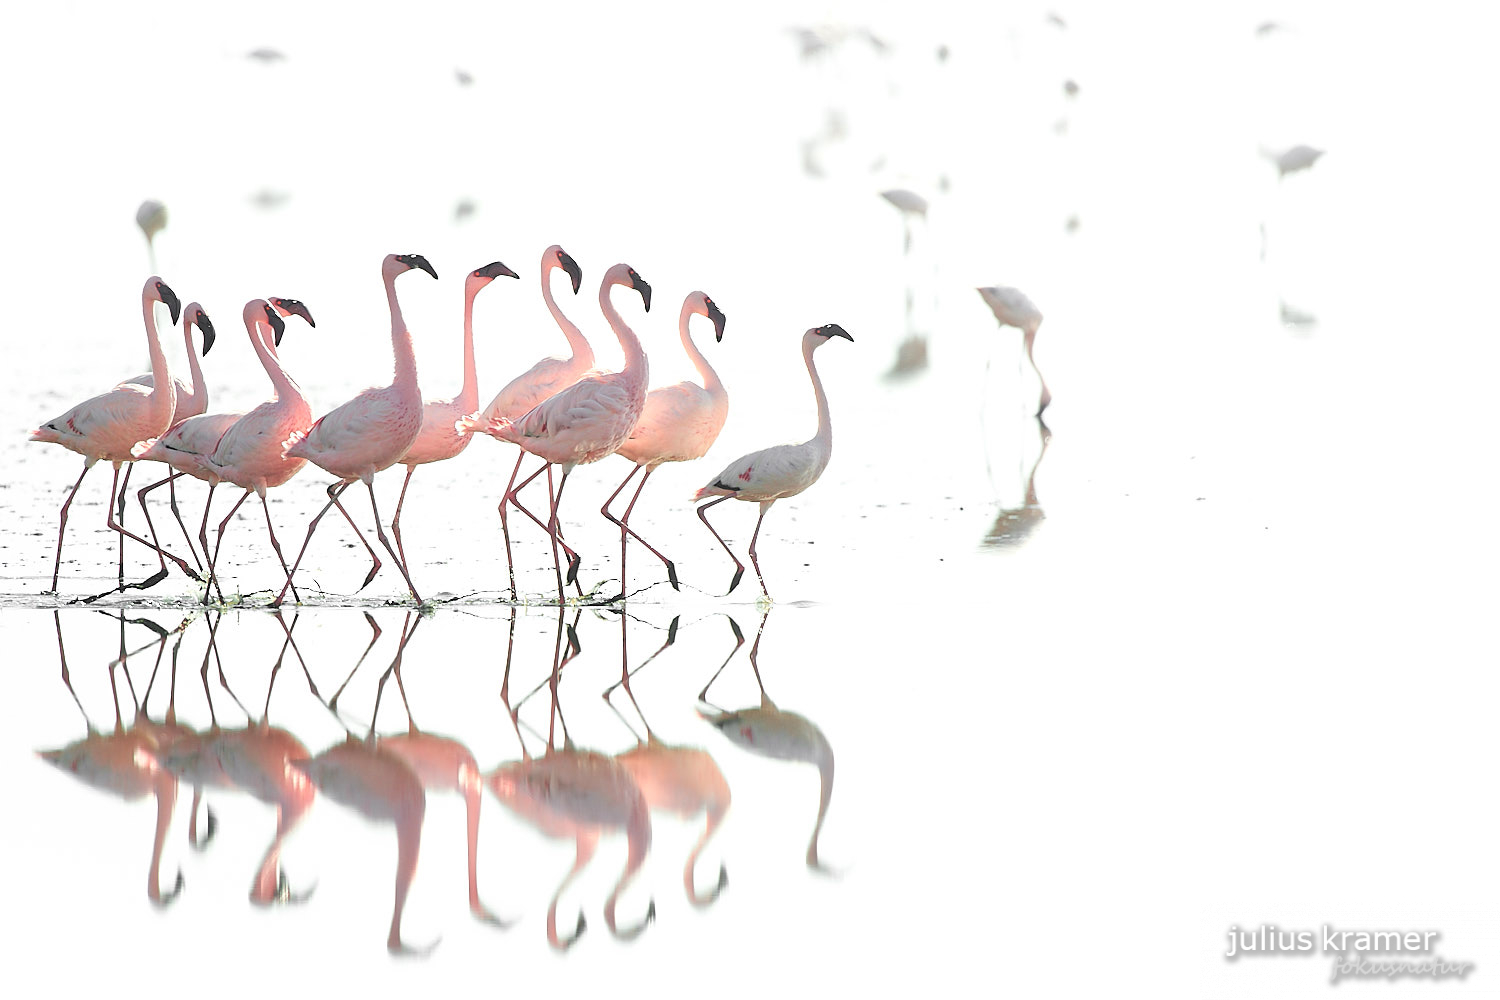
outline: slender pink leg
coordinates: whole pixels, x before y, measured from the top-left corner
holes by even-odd
[[[121,488],[118,481],[119,464],[115,464],[117,494],[112,494],[111,502],[116,502],[117,495],[117,509],[116,518],[122,527],[125,519],[126,501],[126,493],[130,476],[133,471],[133,463],[128,463],[125,472],[124,484]],[[124,590],[124,553],[123,536],[118,541],[119,556],[118,577],[118,588]],[[163,571],[165,567],[164,560],[162,566]]]
[[[507,499],[545,532],[551,532],[549,526],[518,501],[518,494],[533,480],[546,470],[549,476],[549,504],[552,496],[550,468],[545,464],[507,494]],[[569,580],[576,579],[576,569],[581,560],[578,554],[564,541],[559,524],[557,542],[568,557],[570,567]]]
[[[284,558],[283,551],[275,534],[269,511],[267,499],[263,492],[260,494],[271,544],[283,571],[289,580],[291,575]],[[293,583],[291,588],[294,600],[300,603],[300,597]]]
[[[697,515],[718,541],[736,565],[736,570],[726,594],[733,592],[742,578],[745,567],[737,558],[728,545],[709,522],[706,516],[706,510],[731,497],[721,496],[697,508]]]
[[[327,489],[328,502],[310,523],[303,545],[281,591],[270,605],[274,607],[280,605],[311,540],[318,524],[329,509],[337,504],[337,496],[354,481],[348,480],[330,484]],[[360,589],[367,585],[374,578],[380,567],[380,561],[364,538],[348,513],[338,504],[340,510],[355,530],[357,535],[365,545],[375,564]]]
[[[328,703],[329,710],[335,710],[339,698],[382,634],[382,630],[372,615],[366,610],[364,617],[372,629],[372,637],[370,641],[346,679],[340,686]]]
[[[158,541],[146,502],[147,494],[162,485],[169,485],[170,507],[182,531],[195,565],[201,570],[204,567],[192,542],[191,536],[181,518],[175,495],[175,480],[186,473],[175,472],[170,475],[143,488],[137,494],[138,502],[146,519],[149,532],[154,544]]]
[[[552,466],[550,462],[546,467],[548,482],[549,495],[551,499],[549,520],[547,526],[547,530],[551,544],[557,581],[559,608],[565,605],[564,587],[558,548],[559,543],[557,533],[557,513],[560,500],[560,491],[553,493]],[[554,669],[554,686],[556,673]],[[565,483],[566,473],[563,478]]]
[[[508,506],[512,499],[515,481],[526,453],[524,450],[519,450],[517,459],[498,509],[501,520],[507,563],[511,598],[515,601],[519,597],[516,583],[510,534],[508,528]]]
[[[200,523],[199,538],[205,561],[209,557],[209,549],[206,531],[210,513],[213,494],[218,484],[217,482],[210,482],[208,495],[205,505],[203,516]]]
[[[219,595],[220,604],[224,602],[222,590],[218,583],[216,569],[218,561],[220,547],[229,522],[240,507],[250,495],[251,491],[247,488],[242,493],[229,512],[219,525],[212,555],[209,562],[210,572],[210,577]],[[207,603],[210,588],[206,587],[204,597],[205,604]]]
[[[151,586],[165,578],[166,570],[165,559],[169,558],[181,568],[185,574],[196,581],[202,581],[202,577],[182,559],[124,528],[114,520],[115,507],[112,493],[112,500],[107,508],[107,526],[121,534],[123,543],[123,538],[127,537],[151,549],[158,554],[161,565],[160,570],[147,580],[124,589],[142,589]],[[115,485],[118,485],[119,469],[120,463],[115,463]]]
[[[600,509],[600,514],[620,528],[621,561],[620,565],[621,593],[615,600],[623,599],[627,588],[626,575],[626,560],[628,539],[624,523],[610,512],[610,506],[618,496],[641,469],[642,465],[633,465],[629,473],[616,490],[609,496]]]
[[[378,507],[373,489],[373,480],[367,480],[365,484],[369,493],[376,524],[378,538],[393,558],[397,560],[399,569],[407,584],[412,597],[419,605],[422,601],[411,580],[404,560],[392,546],[385,533],[378,512]]]
[[[86,460],[84,468],[68,495],[60,511],[60,524],[54,568],[54,575],[49,593],[56,593],[58,588],[58,580],[60,568],[60,559],[64,533],[70,506],[84,477],[93,465],[93,460]]]
[[[404,479],[392,525],[392,532],[395,537],[397,552],[403,565],[407,562],[399,524],[407,488],[415,468],[415,465],[409,465]]]
[[[769,594],[758,563],[756,548],[759,533],[765,514],[775,502],[774,500],[760,501],[760,511],[757,522],[748,550],[753,565],[765,596],[769,598]]]
[[[358,590],[363,590],[375,577],[380,567],[381,563],[372,546],[370,545],[350,513],[343,507],[339,498],[353,481],[342,485],[333,496],[335,506],[344,517],[372,560],[372,567]]]
[[[622,529],[639,542],[660,559],[665,564],[668,574],[670,583],[674,590],[680,590],[679,583],[674,563],[643,538],[629,526],[628,522],[634,507],[645,487],[646,482],[657,466],[649,466],[646,471],[637,489],[620,522]],[[624,589],[623,576],[623,556],[622,559],[622,590]]]

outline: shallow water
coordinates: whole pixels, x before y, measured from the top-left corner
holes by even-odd
[[[0,769],[10,793],[11,947],[21,974],[69,966],[70,983],[135,995],[187,980],[248,997],[275,981],[381,992],[542,986],[639,993],[972,989],[976,979],[1017,995],[1114,995],[1123,984],[1202,995],[1307,995],[1326,988],[1322,959],[1222,959],[1230,926],[1440,929],[1442,954],[1478,964],[1457,990],[1482,993],[1496,963],[1487,615],[1495,600],[1489,462],[1497,352],[1484,279],[1494,152],[1468,132],[1492,86],[1479,25],[1451,33],[1423,71],[1392,75],[1379,47],[1342,49],[1343,21],[1312,11],[1275,49],[1253,47],[1260,11],[1181,12],[1175,33],[1123,9],[1082,7],[1063,33],[1034,13],[884,18],[897,60],[802,66],[782,22],[506,22],[457,10],[373,27],[367,46],[340,56],[341,24],[302,17],[280,69],[243,60],[265,31],[185,14],[78,40],[76,83],[18,57],[2,69],[49,95],[13,111],[38,139],[3,255],[29,291],[9,300],[13,381],[0,403],[0,621],[12,661],[0,714]],[[562,305],[612,359],[590,289],[614,260],[628,259],[657,289],[654,311],[638,320],[657,384],[688,376],[673,324],[682,294],[701,286],[729,315],[724,342],[704,346],[732,392],[730,424],[707,458],[657,472],[631,523],[678,562],[681,593],[644,549],[631,549],[626,607],[557,609],[545,536],[513,520],[522,603],[508,604],[495,505],[514,452],[489,440],[414,476],[403,519],[414,581],[432,603],[403,652],[405,693],[418,726],[463,742],[486,774],[523,753],[504,706],[546,680],[570,625],[581,649],[562,672],[557,701],[576,747],[619,755],[637,738],[597,694],[656,653],[631,686],[656,735],[712,754],[734,801],[696,870],[703,891],[724,864],[729,884],[710,907],[689,904],[681,872],[704,821],[654,815],[651,853],[619,903],[622,926],[656,903],[656,921],[633,943],[612,940],[601,909],[626,860],[625,837],[610,832],[557,909],[564,929],[582,912],[589,930],[562,962],[546,941],[546,907],[575,854],[484,793],[478,845],[479,894],[509,930],[468,915],[462,799],[433,792],[402,930],[409,944],[442,943],[426,962],[388,962],[395,834],[320,795],[286,838],[281,864],[300,905],[252,906],[246,896],[277,825],[273,807],[239,790],[209,790],[218,833],[203,852],[187,844],[189,791],[181,786],[161,852],[162,889],[183,872],[183,894],[159,913],[144,896],[158,805],[89,789],[34,754],[114,727],[111,662],[123,725],[165,713],[174,654],[178,720],[196,729],[266,716],[315,754],[369,730],[378,685],[412,616],[391,563],[361,592],[368,561],[346,525],[325,520],[298,576],[302,607],[263,608],[281,582],[254,499],[233,520],[221,557],[231,610],[205,613],[186,577],[78,606],[115,583],[115,537],[103,528],[107,468],[90,472],[70,518],[59,599],[43,594],[76,456],[24,441],[36,424],[142,367],[137,295],[147,264],[130,213],[149,194],[170,204],[157,269],[216,317],[220,341],[204,364],[216,409],[253,406],[267,391],[235,318],[240,302],[271,293],[304,298],[320,326],[290,328],[280,353],[320,413],[388,373],[389,350],[375,267],[390,250],[427,254],[443,280],[409,275],[398,285],[430,396],[458,389],[460,275],[498,257],[522,274],[475,307],[482,402],[512,373],[562,346],[536,295],[535,258],[557,240],[584,266],[584,293]],[[854,333],[817,354],[832,404],[836,454],[820,483],[768,513],[759,551],[774,603],[757,603],[754,572],[726,598],[731,566],[685,499],[735,454],[811,434],[815,414],[795,346],[803,328],[829,321]],[[838,761],[815,873],[804,862],[820,798],[816,767],[753,754],[703,721],[697,694],[728,710],[760,705],[752,649],[767,697],[817,726]],[[629,468],[609,459],[570,479],[562,516],[588,591],[619,589],[619,541],[596,511]],[[1054,394],[1045,445],[1016,331],[998,331],[973,286],[1021,284],[1047,314],[1036,352]],[[124,121],[164,93],[193,132],[84,176],[100,145],[137,143]],[[942,168],[952,180],[903,260],[900,218],[874,191],[929,180]],[[281,543],[295,550],[327,482],[308,470],[270,497]],[[822,181],[800,174],[797,141],[822,125],[820,93],[848,101],[849,138],[826,149]],[[905,334],[905,281],[933,274],[914,294],[932,365],[905,381],[883,378]],[[1312,140],[1331,151],[1313,170],[1276,184],[1254,146]],[[722,503],[711,516],[742,559],[756,517],[751,505]],[[527,750],[542,754],[551,700],[545,688],[519,710]],[[1369,15],[1360,30],[1421,56],[1405,24]],[[385,685],[376,733],[406,732],[400,694]],[[206,488],[189,482],[178,494],[194,532]],[[332,713],[325,704],[370,646],[372,619],[382,632]],[[922,60],[938,40],[953,46],[947,79]],[[349,507],[371,543],[369,499],[355,486]],[[250,201],[262,186],[291,192],[274,213]],[[394,512],[400,476],[377,482],[382,514]],[[181,542],[160,501],[152,518],[169,547]],[[452,222],[452,203],[468,195],[479,207],[471,223]],[[561,45],[592,72],[555,72]],[[867,174],[864,155],[879,146],[892,162]],[[127,549],[129,580],[156,565]],[[392,123],[408,141],[391,167]],[[622,690],[612,702],[640,730]]]

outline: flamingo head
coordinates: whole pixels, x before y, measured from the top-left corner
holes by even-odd
[[[708,295],[700,291],[694,291],[690,296],[686,308],[710,319],[714,326],[716,342],[721,342],[726,321],[724,314]]]
[[[206,356],[215,342],[216,334],[213,326],[208,316],[199,303],[193,301],[184,311],[184,324],[189,325],[196,325],[203,337],[202,355]]]
[[[273,296],[268,299],[269,303],[281,317],[296,315],[305,320],[309,326],[315,328],[316,324],[307,307],[299,300]]]
[[[466,280],[466,292],[472,295],[498,277],[503,276],[514,278],[519,277],[514,271],[501,262],[497,261],[470,272]]]
[[[173,325],[177,324],[181,310],[180,300],[175,293],[160,277],[153,276],[147,280],[145,292],[147,297],[168,305]]]
[[[805,334],[810,338],[815,338],[815,346],[834,337],[839,337],[853,342],[853,337],[837,324],[830,324],[811,329]]]
[[[558,245],[553,245],[547,252],[545,259],[549,267],[561,267],[569,276],[574,294],[577,294],[581,286],[582,276],[581,269],[574,259]]]
[[[421,269],[430,274],[434,279],[438,278],[436,271],[426,258],[418,254],[391,254],[386,259],[386,266],[393,276],[412,269]]]
[[[259,300],[258,305],[263,310],[266,323],[273,332],[273,345],[279,348],[285,329],[284,321],[271,304]]]
[[[626,266],[627,284],[641,295],[645,311],[649,313],[651,300],[651,287],[633,268]]]

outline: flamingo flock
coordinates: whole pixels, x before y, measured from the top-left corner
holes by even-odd
[[[620,591],[600,604],[625,600],[630,592],[625,558],[632,538],[663,563],[670,587],[681,590],[676,563],[629,524],[652,473],[664,463],[693,461],[708,453],[730,416],[728,389],[693,338],[690,322],[696,315],[711,323],[716,344],[723,339],[727,316],[707,293],[693,290],[683,299],[678,326],[680,344],[702,380],[651,388],[647,350],[611,294],[620,288],[638,294],[643,315],[651,308],[652,288],[632,266],[620,262],[606,271],[597,292],[600,311],[622,348],[625,363],[619,371],[599,370],[585,334],[560,310],[552,290],[553,271],[563,271],[577,294],[583,270],[561,247],[553,244],[541,256],[541,289],[544,302],[568,343],[569,355],[542,359],[513,379],[481,410],[472,318],[475,296],[497,278],[519,276],[498,260],[465,276],[462,386],[453,398],[427,399],[419,382],[414,346],[397,293],[396,278],[417,269],[437,280],[437,269],[419,254],[387,254],[380,268],[389,310],[394,374],[390,384],[367,389],[319,417],[278,354],[289,316],[315,326],[310,310],[296,298],[251,299],[241,312],[245,330],[272,386],[272,397],[249,412],[211,412],[202,363],[215,342],[216,330],[199,302],[182,311],[176,294],[159,275],[146,280],[141,301],[152,370],[80,403],[32,432],[31,440],[60,444],[84,457],[84,468],[61,506],[51,593],[57,593],[69,508],[90,467],[105,459],[115,470],[106,522],[120,543],[115,592],[153,587],[169,576],[169,561],[200,586],[202,603],[226,602],[219,580],[221,544],[230,522],[252,492],[260,499],[270,545],[285,577],[269,606],[300,600],[295,578],[320,523],[335,507],[355,531],[371,561],[360,590],[374,579],[383,563],[341,498],[357,480],[368,491],[377,539],[399,571],[412,602],[423,604],[403,542],[401,516],[415,468],[458,457],[476,432],[519,448],[498,507],[510,599],[524,599],[516,579],[509,514],[517,510],[545,532],[552,549],[557,604],[567,603],[570,584],[586,599],[577,577],[583,557],[565,540],[559,508],[573,470],[620,454],[632,467],[599,511],[621,534]],[[740,583],[745,567],[704,516],[705,509],[730,498],[759,503],[760,513],[748,550],[765,600],[770,598],[755,548],[765,513],[776,500],[798,495],[817,481],[832,455],[829,404],[812,353],[831,338],[853,339],[841,326],[831,324],[807,330],[801,342],[817,405],[818,432],[806,443],[769,448],[744,456],[709,481],[692,499],[708,499],[697,514],[737,567],[729,591]],[[311,464],[330,476],[326,502],[308,524],[301,548],[289,564],[277,535],[267,494]],[[164,462],[169,472],[137,493],[150,539],[125,529],[126,492],[135,462]],[[172,377],[161,345],[157,305],[166,305],[175,326],[181,314],[192,382]],[[163,485],[192,565],[158,534],[149,512],[148,495]],[[209,484],[195,541],[181,515],[176,483],[183,475]],[[373,486],[376,475],[398,465],[406,470],[388,536]],[[151,549],[159,569],[142,582],[125,582],[125,539]],[[214,491],[226,481],[242,489],[210,544],[208,526]],[[545,518],[522,502],[522,491],[544,473],[548,490]],[[639,481],[620,515],[610,508],[639,473]],[[542,461],[526,478],[517,480],[528,453]]]

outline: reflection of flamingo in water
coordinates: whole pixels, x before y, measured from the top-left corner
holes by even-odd
[[[801,715],[779,709],[766,695],[757,664],[758,648],[764,632],[765,620],[763,616],[749,658],[762,696],[760,706],[733,711],[698,712],[701,716],[732,741],[753,754],[775,759],[808,762],[817,765],[820,776],[820,803],[816,821],[806,854],[808,868],[827,874],[830,870],[819,861],[818,842],[832,795],[834,776],[834,754],[826,738],[818,727]],[[697,697],[699,701],[712,707],[706,700],[707,691],[725,667],[721,666]]]
[[[1024,502],[1021,507],[1001,509],[982,542],[985,547],[1016,549],[1025,543],[1045,519],[1045,514],[1038,501],[1035,486],[1035,477],[1051,439],[1051,431],[1039,416],[1036,420],[1039,430],[1041,447],[1028,475]]]
[[[409,730],[405,734],[378,737],[379,746],[403,759],[417,775],[426,791],[456,791],[463,795],[466,805],[468,882],[469,904],[472,913],[476,918],[503,928],[510,925],[492,914],[481,902],[477,887],[477,846],[483,781],[479,767],[472,753],[457,740],[421,731],[412,719],[401,670],[405,649],[420,622],[419,618],[405,627],[394,661],[380,679],[375,702],[374,718],[378,718],[380,698],[388,678],[394,674],[408,718]],[[329,703],[330,709],[335,709],[342,686]],[[379,629],[367,611],[366,617],[379,637]],[[359,668],[358,663],[343,685],[345,686]]]
[[[644,919],[633,927],[620,929],[615,918],[617,899],[642,867],[650,846],[652,834],[649,810],[641,789],[626,767],[608,755],[575,749],[564,728],[564,747],[557,751],[550,742],[542,758],[532,758],[521,739],[518,718],[520,703],[513,709],[506,703],[522,749],[523,760],[502,765],[484,779],[487,785],[502,803],[551,838],[575,838],[576,849],[575,863],[554,894],[548,908],[547,938],[554,948],[565,951],[575,943],[587,926],[581,911],[572,937],[564,939],[557,932],[556,914],[561,894],[592,858],[601,832],[624,829],[629,842],[626,866],[606,902],[603,915],[612,935],[621,940],[635,939],[655,917],[654,899],[649,903]],[[564,623],[560,610],[553,673],[554,679],[567,660],[559,661]],[[552,714],[560,718],[553,684]],[[570,644],[569,658],[577,653],[577,644]]]
[[[1034,342],[1043,317],[1040,311],[1023,292],[1016,288],[1005,286],[989,286],[976,289],[1002,327],[1013,326],[1022,330],[1026,355],[1041,385],[1039,402],[1035,415],[1040,416],[1051,402],[1051,395],[1033,357]]]
[[[159,885],[161,856],[176,800],[177,780],[158,760],[159,745],[149,728],[135,725],[128,730],[123,726],[114,668],[125,665],[124,655],[111,662],[109,676],[115,707],[115,726],[112,734],[104,735],[95,730],[73,689],[66,661],[59,612],[54,611],[63,680],[84,718],[87,732],[84,738],[61,748],[38,752],[41,758],[95,788],[130,802],[152,792],[157,800],[157,818],[148,878],[148,898],[159,907],[172,902],[183,889],[184,879],[179,869],[173,889],[164,894]],[[121,613],[122,640],[125,622]]]
[[[291,638],[289,629],[282,623],[287,635],[268,680],[266,701],[260,720],[238,730],[221,730],[205,743],[204,752],[212,754],[225,775],[234,786],[277,808],[276,832],[252,883],[250,897],[252,902],[263,905],[279,902],[296,903],[307,899],[312,890],[299,894],[291,893],[279,864],[281,847],[287,835],[306,813],[316,796],[316,789],[304,774],[289,763],[309,756],[306,747],[288,731],[269,725],[268,714],[272,691]]]
[[[723,821],[731,802],[730,788],[722,772],[710,754],[701,748],[666,744],[657,737],[644,716],[630,686],[630,679],[675,641],[679,618],[673,618],[664,644],[603,693],[604,700],[618,713],[608,696],[617,687],[623,686],[644,726],[647,736],[632,749],[616,756],[616,760],[627,768],[640,787],[650,809],[675,815],[687,821],[706,811],[707,822],[701,835],[689,854],[684,868],[683,879],[687,898],[695,906],[702,907],[714,902],[728,883],[727,868],[721,863],[715,888],[705,894],[699,894],[695,886],[694,872],[698,858]],[[730,619],[737,641],[731,655],[744,643],[737,623]],[[621,615],[623,652],[626,617]]]

